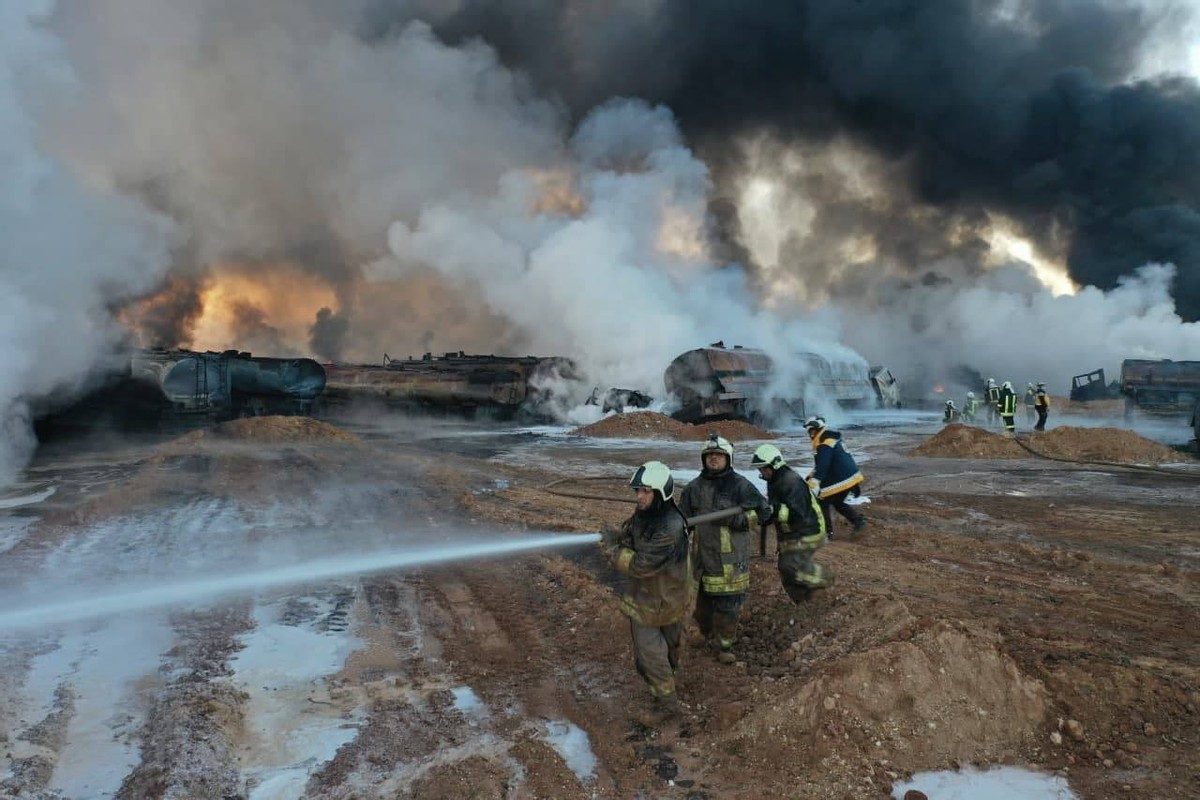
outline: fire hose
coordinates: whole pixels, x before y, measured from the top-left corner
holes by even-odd
[[[546,485],[545,491],[558,496],[629,504],[632,500],[628,496],[620,497],[579,492],[565,491],[554,487],[567,483],[579,481],[611,481],[620,479],[612,476],[584,476],[558,479]],[[693,528],[698,525],[730,519],[746,512],[746,509],[740,506],[732,507],[685,518],[686,528]],[[760,554],[766,557],[766,526],[762,526],[760,533]]]

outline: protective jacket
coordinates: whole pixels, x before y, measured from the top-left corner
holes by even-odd
[[[963,415],[965,418],[972,419],[977,415],[979,404],[978,398],[971,397],[964,400]]]
[[[613,557],[617,570],[631,578],[621,601],[621,611],[640,624],[649,627],[662,627],[680,622],[690,610],[694,589],[688,540],[683,516],[674,502],[658,500],[646,511],[636,511],[622,526]]]
[[[707,594],[741,594],[748,590],[750,578],[750,527],[759,525],[757,521],[769,519],[770,506],[754,485],[729,467],[715,474],[705,470],[683,490],[680,501],[680,508],[685,516],[690,517],[735,506],[747,508],[746,513],[730,520],[699,525],[696,529],[697,568],[700,572],[700,589]]]
[[[1016,413],[1017,399],[1016,393],[1012,389],[1007,389],[1001,393],[999,410],[1002,416],[1011,416]]]
[[[1047,409],[1050,407],[1050,399],[1048,394],[1043,388],[1037,391],[1035,398],[1035,407],[1041,407]]]
[[[816,497],[798,473],[785,465],[775,469],[768,485],[768,501],[771,505],[780,553],[794,549],[793,545],[811,537],[816,539],[816,544],[822,543],[825,538],[824,518]]]
[[[998,409],[1000,405],[1001,391],[1000,387],[996,386],[988,386],[985,391],[987,402]]]
[[[841,432],[822,429],[813,439],[815,466],[812,477],[820,483],[819,497],[823,499],[845,491],[863,482],[864,478],[852,456],[844,447]]]

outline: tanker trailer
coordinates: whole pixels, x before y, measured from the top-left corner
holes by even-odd
[[[1133,359],[1127,359],[1122,362],[1120,384],[1121,391],[1125,398],[1125,422],[1131,425],[1136,411],[1173,415],[1187,415],[1198,441],[1200,441],[1200,361],[1185,361]]]
[[[235,416],[258,416],[266,414],[310,414],[314,403],[325,389],[327,378],[325,370],[318,362],[307,358],[289,358],[255,357],[249,353],[226,352],[229,378],[232,409]]]
[[[574,380],[574,364],[567,359],[554,357],[469,355],[461,351],[437,356],[427,353],[420,359],[392,359],[385,354],[383,365],[329,365],[327,369],[329,378],[328,398],[334,403],[344,403],[357,398],[378,400],[390,405],[473,415],[480,411],[503,419],[523,414],[537,415],[545,413],[545,406],[553,398],[553,385],[557,379]]]
[[[777,366],[763,350],[738,346],[726,347],[722,341],[709,346],[685,352],[671,362],[664,375],[665,388],[679,401],[680,408],[671,415],[676,419],[693,424],[724,419],[742,419],[756,422],[785,417],[804,417],[806,398],[850,408],[868,408],[878,404],[877,385],[873,384],[866,364],[855,362],[832,362],[817,353],[796,353],[787,367],[793,386],[781,396],[768,396],[768,389],[776,389]]]

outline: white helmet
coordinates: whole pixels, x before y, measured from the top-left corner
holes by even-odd
[[[1012,386],[1011,381],[1005,381],[1003,384],[1003,389],[1010,391],[1012,391]]]
[[[773,469],[777,469],[787,464],[780,451],[775,445],[769,444],[763,444],[756,449],[751,460],[751,466],[757,468],[769,467]]]
[[[973,399],[975,396],[973,391],[968,391],[966,395],[967,399]]]
[[[645,463],[635,472],[630,481],[630,486],[635,489],[647,489],[656,493],[664,502],[672,498],[674,487],[670,470],[664,463],[657,461],[651,461]]]
[[[702,466],[705,457],[710,453],[717,452],[723,453],[727,458],[727,466],[732,466],[733,462],[733,446],[728,440],[713,431],[709,435],[701,449]]]
[[[826,421],[821,416],[812,416],[804,423],[804,427],[809,431],[810,435],[826,428]]]
[[[987,381],[987,387],[991,387],[995,386],[995,382],[996,383],[994,378],[988,378]]]

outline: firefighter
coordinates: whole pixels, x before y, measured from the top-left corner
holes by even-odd
[[[1036,416],[1035,406],[1036,404],[1036,391],[1033,383],[1027,383],[1027,387],[1024,394],[1024,402],[1026,413],[1026,421],[1031,425],[1033,424]]]
[[[1034,430],[1040,432],[1044,431],[1050,405],[1050,397],[1046,391],[1044,382],[1038,382],[1035,397],[1035,408],[1037,415],[1037,421]]]
[[[851,454],[845,449],[840,432],[828,430],[825,420],[816,415],[805,422],[805,427],[811,437],[814,454],[815,467],[806,479],[819,498],[824,518],[827,538],[833,539],[832,509],[836,511],[851,523],[855,532],[863,531],[867,521],[861,513],[845,503],[852,493],[857,495],[864,478]]]
[[[636,511],[620,528],[605,530],[602,545],[618,570],[630,578],[621,602],[621,610],[630,620],[636,669],[647,685],[651,698],[650,707],[637,715],[638,721],[653,727],[679,715],[680,706],[675,689],[675,673],[678,667],[683,623],[694,589],[685,519],[673,499],[673,480],[669,468],[661,462],[650,460],[637,469],[629,483],[636,493]]]
[[[959,416],[959,411],[955,406],[952,400],[947,400],[944,407],[944,423],[950,423],[955,422]]]
[[[973,423],[977,421],[979,402],[972,390],[967,392],[962,412],[962,418],[964,422]]]
[[[680,509],[687,518],[740,505],[747,510],[732,519],[697,526],[695,538],[696,568],[700,578],[694,617],[701,633],[718,652],[718,659],[724,663],[734,663],[732,647],[736,639],[738,621],[750,583],[751,526],[768,523],[770,516],[770,505],[750,481],[732,469],[733,448],[729,440],[712,433],[701,448],[702,471],[697,479],[690,482],[681,495]]]
[[[1010,381],[1004,381],[1002,388],[1000,398],[999,411],[1006,434],[1011,435],[1015,433],[1015,415],[1017,403],[1017,396]]]
[[[801,604],[813,591],[834,585],[833,573],[813,560],[813,555],[826,541],[825,519],[818,500],[804,480],[788,466],[778,448],[770,444],[763,444],[752,455],[751,465],[758,469],[760,477],[768,484],[768,498],[777,539],[777,564],[783,588],[794,603]]]
[[[989,426],[994,425],[997,420],[999,414],[1001,390],[997,385],[994,378],[988,378],[986,384],[984,399],[987,409],[987,421]]]

